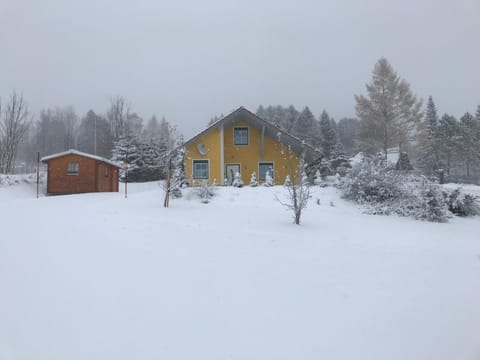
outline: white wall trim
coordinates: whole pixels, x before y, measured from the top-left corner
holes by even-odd
[[[225,173],[224,154],[224,129],[223,122],[220,126],[220,153],[221,181],[221,185],[224,185],[225,179]]]

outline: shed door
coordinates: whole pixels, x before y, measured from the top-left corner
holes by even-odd
[[[111,167],[103,163],[98,163],[97,168],[97,191],[100,192],[109,192],[113,191],[112,184],[112,176],[113,176]]]

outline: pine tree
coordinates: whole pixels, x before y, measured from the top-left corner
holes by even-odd
[[[185,174],[184,160],[186,151],[184,147],[180,147],[176,149],[176,150],[173,156],[174,160],[173,161],[173,172],[171,180],[170,189],[171,194],[174,198],[178,198],[182,196],[181,189],[187,184],[187,180]]]
[[[337,134],[338,142],[341,143],[344,148],[344,151],[350,156],[354,155],[357,151],[356,147],[356,143],[359,131],[359,120],[354,118],[343,118],[338,122],[337,129]]]
[[[292,128],[292,134],[309,144],[313,144],[314,134],[315,118],[308,107],[305,107],[299,115],[297,119]]]
[[[324,154],[327,159],[331,158],[337,146],[337,139],[335,131],[332,127],[332,122],[327,112],[324,109],[321,115],[319,123],[321,138],[321,144]]]
[[[480,121],[479,121],[469,113],[467,111],[460,119],[460,128],[461,140],[460,145],[461,157],[463,158],[463,162],[465,166],[465,171],[468,178],[470,177],[472,169],[477,166],[480,162]]]
[[[460,147],[461,131],[460,125],[454,117],[447,114],[444,114],[439,122],[437,140],[438,138],[439,165],[445,169],[448,175],[449,173],[458,157]]]
[[[423,172],[427,175],[433,175],[440,168],[439,147],[439,121],[435,104],[431,96],[428,99],[425,115],[425,120],[420,125],[419,152],[420,150],[418,165]]]

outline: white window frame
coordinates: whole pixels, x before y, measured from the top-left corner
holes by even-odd
[[[67,165],[67,175],[79,175],[79,163],[77,162],[68,162]]]
[[[197,180],[208,180],[210,176],[210,163],[209,159],[192,159],[192,179]],[[206,162],[207,166],[207,177],[196,177],[195,168],[195,162],[204,163]]]
[[[234,146],[248,146],[250,142],[250,131],[248,126],[239,126],[233,128],[233,142]],[[236,142],[235,131],[238,129],[246,129],[247,131],[247,143],[245,144],[237,144]]]
[[[272,165],[272,171],[273,173],[271,175],[273,179],[275,170],[275,165],[274,161],[260,161],[262,162],[258,162],[258,180],[260,181],[264,181],[267,179],[263,178],[262,180],[261,176],[260,167],[262,165]]]

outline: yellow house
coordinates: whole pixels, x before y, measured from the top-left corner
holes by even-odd
[[[213,183],[231,185],[235,174],[239,172],[245,186],[250,183],[251,176],[254,171],[259,184],[264,182],[268,171],[273,178],[275,184],[283,184],[287,175],[297,170],[301,158],[308,162],[321,158],[322,154],[319,150],[305,143],[266,120],[260,117],[241,106],[184,143],[185,151],[185,174],[192,184],[207,180],[209,184]]]

